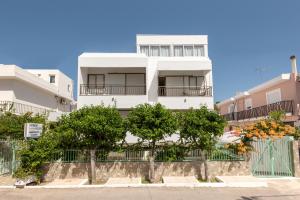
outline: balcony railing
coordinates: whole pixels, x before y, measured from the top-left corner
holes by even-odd
[[[146,86],[141,86],[121,85],[97,85],[81,84],[80,87],[80,95],[84,96],[91,95],[89,96],[106,95],[145,95],[146,93]]]
[[[202,87],[176,86],[159,86],[158,89],[158,96],[212,96],[212,87]]]
[[[33,106],[20,103],[18,103],[10,101],[0,101],[0,112],[8,112],[8,111],[13,113],[20,114],[24,114],[28,112],[30,112],[34,114],[46,114],[51,111],[50,110],[38,107]]]
[[[275,103],[262,106],[254,108],[247,110],[237,112],[229,113],[222,116],[228,121],[239,120],[243,120],[248,119],[261,117],[268,116],[270,112],[275,111],[282,111],[286,113],[290,113],[293,114],[294,112],[294,104],[292,100],[285,100],[287,101],[283,101]]]

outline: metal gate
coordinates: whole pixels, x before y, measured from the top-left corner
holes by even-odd
[[[16,153],[15,149],[15,145],[9,142],[5,141],[0,141],[0,175],[8,174],[12,174],[15,170],[16,169],[15,154]]]
[[[258,140],[257,142],[253,142],[254,149],[251,156],[252,170],[252,174],[255,176],[263,176],[268,177],[281,176],[294,176],[293,163],[293,158],[292,143],[293,139],[290,137],[283,137],[285,138],[272,140],[273,139]]]

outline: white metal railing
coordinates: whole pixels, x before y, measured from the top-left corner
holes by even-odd
[[[80,87],[80,95],[105,95],[145,95],[146,93],[146,86],[144,85],[97,85],[85,84],[81,84]]]
[[[204,87],[198,87],[180,86],[159,86],[158,89],[158,96],[212,96],[212,87],[208,86]]]
[[[11,101],[0,101],[0,111],[5,112],[9,111],[10,112],[18,114],[24,114],[28,112],[31,112],[35,114],[46,114],[51,111],[50,110],[43,108],[33,106],[24,104]]]

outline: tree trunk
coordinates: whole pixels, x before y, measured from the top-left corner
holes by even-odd
[[[207,162],[206,153],[203,149],[201,152],[201,159],[204,165],[204,180],[207,181],[208,179],[208,167]]]
[[[155,180],[155,170],[154,157],[152,154],[149,158],[149,179],[152,184]]]
[[[95,149],[91,149],[90,152],[90,159],[91,175],[91,184],[95,184],[96,182],[96,171],[95,167],[96,155],[96,151]]]

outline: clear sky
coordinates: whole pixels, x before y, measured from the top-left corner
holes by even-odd
[[[207,34],[209,38],[209,56],[213,61],[214,85],[215,101],[221,100],[230,97],[238,91],[242,91],[285,72],[290,72],[290,64],[289,59],[290,55],[295,54],[300,62],[300,0],[295,0],[160,0],[0,0],[0,64],[14,64],[26,68],[57,68],[73,78],[76,85],[77,69],[77,57],[83,52],[135,52],[135,34]]]

